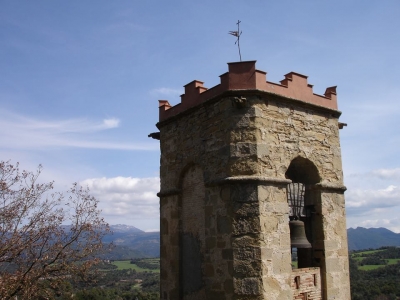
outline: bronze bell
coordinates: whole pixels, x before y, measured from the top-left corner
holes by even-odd
[[[291,247],[300,248],[311,248],[312,246],[308,240],[307,239],[305,232],[304,222],[299,220],[293,220],[289,222],[290,231]]]

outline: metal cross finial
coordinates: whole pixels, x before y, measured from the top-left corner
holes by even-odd
[[[229,35],[230,34],[237,37],[237,39],[235,43],[236,44],[237,42],[239,52],[240,60],[241,61],[242,61],[241,56],[239,40],[242,33],[239,29],[239,25],[241,22],[239,19],[237,23],[236,23],[238,27],[238,30],[236,31],[229,31]]]

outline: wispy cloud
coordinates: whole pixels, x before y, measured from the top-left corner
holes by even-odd
[[[347,200],[347,208],[358,208],[361,210],[370,210],[374,208],[380,208],[393,207],[400,206],[400,188],[393,185],[391,185],[383,189],[371,190],[373,189],[358,189],[350,190],[348,194],[346,194]]]
[[[156,96],[178,96],[184,93],[182,89],[178,89],[168,88],[163,87],[161,88],[154,89],[150,91],[150,94]]]
[[[368,175],[379,178],[380,179],[393,179],[400,180],[400,168],[396,168],[392,169],[382,169],[374,170],[366,174]]]
[[[111,118],[109,119],[105,119],[103,120],[103,124],[102,124],[104,129],[116,128],[119,127],[120,121],[120,120],[115,118]]]
[[[395,232],[400,232],[400,218],[389,219],[383,218],[385,219],[369,219],[361,221],[360,226],[362,227],[371,228],[377,228],[382,227],[387,228]]]
[[[386,169],[382,168],[361,173],[357,173],[351,174],[346,182],[348,189],[345,195],[346,199],[347,218],[349,227],[355,227],[359,226],[368,227],[385,227],[396,232],[400,232],[400,201],[400,168]]]
[[[159,216],[159,200],[156,195],[159,190],[160,185],[160,181],[158,177],[144,178],[122,177],[104,178],[90,178],[79,183],[83,186],[88,186],[92,194],[100,201],[99,206],[102,210],[103,216],[111,223],[130,223],[134,220],[147,219],[153,219],[157,223]]]
[[[149,144],[140,144],[121,142],[112,140],[101,133],[110,130],[120,127],[120,120],[116,118],[109,118],[98,121],[83,119],[49,120],[42,120],[11,113],[0,109],[0,146],[6,149],[26,149],[52,147],[70,147],[100,149],[139,150],[155,150],[156,146]]]
[[[382,168],[363,173],[355,173],[349,174],[349,178],[360,178],[364,180],[366,179],[370,179],[391,180],[400,180],[400,168],[394,168],[390,169]]]

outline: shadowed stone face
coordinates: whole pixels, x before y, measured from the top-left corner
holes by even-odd
[[[204,290],[204,253],[207,246],[207,241],[205,238],[205,192],[202,168],[197,165],[192,165],[183,173],[182,180],[182,192],[180,202],[181,214],[180,227],[181,225],[180,244],[180,255],[181,287],[182,293],[185,299],[201,299],[205,297]]]
[[[201,252],[200,241],[196,237],[189,233],[183,233],[181,239],[182,237],[182,247],[183,251],[182,256],[182,282],[183,294],[186,295],[198,291],[203,285],[202,265],[201,256]]]

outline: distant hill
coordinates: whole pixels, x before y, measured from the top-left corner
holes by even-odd
[[[115,259],[125,259],[147,257],[160,257],[160,232],[145,232],[133,226],[117,224],[119,225],[110,225],[113,234],[106,235],[103,239],[103,242],[108,243],[112,242],[117,246],[113,251],[108,258]],[[368,228],[358,227],[356,228],[350,228],[347,230],[348,236],[348,242],[349,250],[376,249],[385,246],[400,246],[400,234],[395,233],[385,228]]]
[[[103,259],[114,260],[129,260],[139,258],[144,258],[153,257],[146,254],[140,251],[135,250],[130,248],[131,247],[117,245],[113,247],[113,249],[109,252],[105,253],[99,256],[99,257]]]
[[[113,234],[108,234],[103,238],[103,242],[108,243],[112,243],[117,246],[111,254],[111,259],[124,259],[144,257],[160,257],[160,232],[145,232],[133,226],[125,225],[117,224],[119,225],[111,225],[110,228]]]
[[[358,227],[356,228],[350,228],[347,230],[348,238],[348,244],[349,250],[375,249],[385,246],[400,246],[400,234],[395,233],[385,228],[368,228]]]
[[[123,232],[130,233],[135,233],[141,232],[141,233],[145,232],[133,226],[121,224],[116,224],[118,225],[110,225],[110,229],[115,233],[125,233]]]

